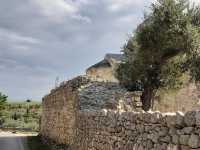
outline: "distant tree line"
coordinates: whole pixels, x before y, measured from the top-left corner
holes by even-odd
[[[0,111],[5,108],[5,107],[7,100],[8,97],[0,92]]]

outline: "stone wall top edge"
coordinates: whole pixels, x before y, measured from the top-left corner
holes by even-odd
[[[65,87],[69,87],[67,86],[71,87],[73,83],[74,84],[76,82],[82,83],[80,81],[81,79],[85,79],[87,83],[88,82],[91,80],[86,76],[84,75],[79,75],[81,76],[78,76],[66,81],[64,81],[57,87],[51,90],[50,90],[49,94],[46,95],[42,98],[43,100],[48,98],[48,96],[50,96],[57,92],[58,91]]]
[[[193,127],[197,126],[200,127],[200,110],[189,111],[185,113],[185,114],[181,112],[171,113],[151,112],[122,112],[112,111],[108,111],[102,110],[104,111],[95,111],[89,112],[91,111],[85,111],[79,112],[79,118],[84,120],[89,120],[92,118],[95,120],[101,120],[102,116],[104,118],[110,118],[111,120],[116,119],[119,121],[128,121],[126,120],[132,121],[136,123],[141,122],[148,124],[160,124],[169,127]]]
[[[139,112],[133,111],[123,111],[109,110],[103,109],[101,110],[79,110],[79,114],[86,115],[86,114],[89,115],[95,116],[96,114],[96,116],[100,115],[104,115],[107,116],[109,114],[127,115],[131,114],[140,115],[155,115],[155,114],[163,116],[161,117],[170,116],[177,116],[177,115],[181,116],[190,115],[188,114],[195,115],[200,115],[200,110],[194,110],[186,112],[176,111],[178,112],[165,112],[165,113],[158,111],[149,111],[147,112],[143,111]]]

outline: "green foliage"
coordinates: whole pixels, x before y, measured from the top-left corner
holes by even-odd
[[[193,6],[190,10],[190,16],[192,19],[192,24],[199,27],[200,25],[200,7],[198,6],[197,8],[194,4]]]
[[[28,129],[34,131],[38,131],[39,129],[39,122],[42,111],[41,104],[39,103],[30,102],[30,103],[25,102],[23,103],[8,103],[5,108],[6,109],[2,110],[2,115],[1,119],[3,124],[2,125],[3,128],[21,128]]]
[[[183,73],[189,72],[192,78],[196,81],[200,81],[200,72],[198,68],[200,67],[200,52],[199,54],[200,46],[200,29],[198,20],[199,14],[199,8],[192,9],[189,7],[190,5],[188,0],[157,0],[156,4],[152,4],[150,13],[145,17],[145,21],[141,24],[133,35],[128,41],[123,50],[126,58],[123,63],[119,67],[117,76],[121,82],[124,86],[131,90],[136,90],[138,89],[143,91],[142,100],[144,109],[148,110],[152,105],[151,101],[156,92],[160,88],[176,88],[180,87],[182,81],[181,80]]]
[[[5,107],[7,100],[8,97],[0,92],[0,111]]]
[[[4,120],[3,127],[12,128],[20,128],[21,124],[22,123],[18,120],[16,120],[9,118],[4,118]]]

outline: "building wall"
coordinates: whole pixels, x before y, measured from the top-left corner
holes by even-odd
[[[114,82],[118,82],[118,81],[114,75],[114,72],[112,67],[99,67],[97,68],[93,68],[86,71],[86,75],[89,77],[90,77],[95,80],[100,81],[105,81]]]
[[[180,89],[176,90],[163,90],[159,91],[154,101],[154,108],[155,112],[157,110],[163,112],[171,112],[180,111],[184,112],[197,109],[200,109],[200,91],[198,87],[193,83],[189,83],[185,85],[184,86],[184,87]]]
[[[199,150],[200,146],[200,131],[199,127],[200,123],[200,112],[189,112],[185,114],[180,113],[168,114],[164,114],[156,112],[154,113],[138,113],[130,112],[118,113],[113,111],[107,112],[103,111],[99,112],[79,112],[78,119],[76,141],[74,146],[74,150]]]

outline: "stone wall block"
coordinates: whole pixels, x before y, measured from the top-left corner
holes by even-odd
[[[184,121],[187,126],[191,126],[190,127],[195,125],[196,123],[196,111],[190,111],[186,113],[184,117]]]
[[[194,132],[194,127],[184,127],[183,130],[184,134],[192,134],[193,130]]]
[[[172,135],[172,142],[173,144],[177,144],[178,146],[179,142],[179,136],[175,134],[176,135]]]
[[[200,126],[200,111],[196,111],[196,116],[195,114],[196,121],[196,125],[199,126]]]
[[[174,126],[179,127],[185,126],[184,125],[184,114],[180,112],[175,113],[177,114],[174,113],[168,114],[165,116],[165,120],[168,127]]]
[[[198,135],[192,134],[189,139],[188,143],[189,147],[194,148],[199,148],[200,146],[200,137]]]
[[[188,145],[188,143],[190,136],[188,135],[180,135],[179,141],[181,145]]]

